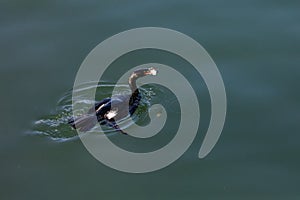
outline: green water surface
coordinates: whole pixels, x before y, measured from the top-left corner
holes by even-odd
[[[168,199],[272,199],[299,199],[300,171],[300,137],[299,133],[300,105],[299,82],[300,64],[300,1],[233,1],[157,1],[85,1],[81,0],[69,1],[11,1],[5,0],[0,2],[0,90],[1,94],[0,113],[0,199],[121,199],[125,200]],[[200,160],[197,156],[210,116],[209,97],[203,81],[200,77],[192,77],[193,81],[199,81],[196,91],[201,98],[201,120],[199,132],[193,144],[181,158],[167,168],[147,174],[127,174],[108,168],[93,158],[78,139],[63,142],[59,142],[46,135],[33,133],[34,125],[38,120],[57,116],[58,102],[72,87],[78,69],[84,58],[98,43],[115,34],[133,28],[146,26],[165,27],[185,33],[199,42],[210,54],[216,63],[224,79],[228,101],[228,110],[225,127],[218,143],[208,156]],[[176,66],[188,65],[173,55],[150,52],[135,52],[134,59],[124,58],[115,63],[115,72],[122,64],[127,66],[156,61]],[[145,144],[148,149],[152,146]]]

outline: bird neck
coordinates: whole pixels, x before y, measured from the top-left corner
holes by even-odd
[[[137,89],[136,80],[140,77],[137,74],[133,73],[129,78],[129,85],[131,89],[131,93],[132,93],[129,101],[129,105],[131,106],[135,106],[139,103],[140,99],[140,93],[138,87]]]
[[[129,85],[131,89],[132,93],[132,94],[136,92],[136,90],[139,90],[137,88],[136,81],[138,77],[137,78],[136,74],[132,74],[129,78]]]

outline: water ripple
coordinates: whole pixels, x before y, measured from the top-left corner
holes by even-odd
[[[58,101],[55,111],[51,114],[44,116],[37,120],[33,124],[33,128],[31,132],[33,134],[40,135],[48,137],[53,140],[58,141],[66,141],[73,140],[78,138],[78,133],[68,124],[68,120],[72,118],[72,89],[63,95]],[[96,103],[93,101],[89,101],[83,98],[88,91],[96,88],[96,99],[100,100],[104,98],[109,97],[114,88],[117,94],[131,94],[131,91],[128,85],[116,85],[109,83],[93,84],[95,83],[87,83],[74,90],[77,93],[81,95],[76,96],[77,102],[84,108],[90,108]],[[165,92],[160,89],[147,85],[139,88],[142,95],[142,99],[138,108],[132,117],[133,121],[140,123],[145,123],[148,119],[148,115],[147,108],[151,106],[151,100],[156,97],[156,92],[162,94]],[[112,134],[116,132],[115,130],[109,127],[103,126],[100,128],[95,127],[88,132],[96,132],[100,134]],[[126,128],[133,124],[129,124],[129,116],[123,119],[118,122],[121,128]]]

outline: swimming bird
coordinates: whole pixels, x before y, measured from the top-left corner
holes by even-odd
[[[80,131],[85,132],[89,130],[94,127],[97,121],[102,125],[107,125],[119,131],[124,134],[127,134],[119,128],[119,127],[116,123],[116,119],[120,119],[125,118],[129,113],[130,117],[137,109],[141,99],[141,95],[136,83],[137,79],[149,75],[153,75],[153,76],[157,75],[158,70],[153,67],[149,67],[151,68],[139,69],[133,72],[128,79],[128,83],[131,90],[132,95],[115,95],[110,98],[105,98],[98,102],[96,102],[94,107],[89,110],[87,114],[81,116],[74,119],[73,118],[68,122],[74,129],[78,129]],[[125,109],[129,107],[129,110]],[[94,117],[96,113],[96,118]]]

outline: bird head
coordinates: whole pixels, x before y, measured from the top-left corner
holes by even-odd
[[[153,76],[157,75],[158,71],[156,68],[152,67],[151,67],[147,69],[145,73],[147,75],[153,75]]]

